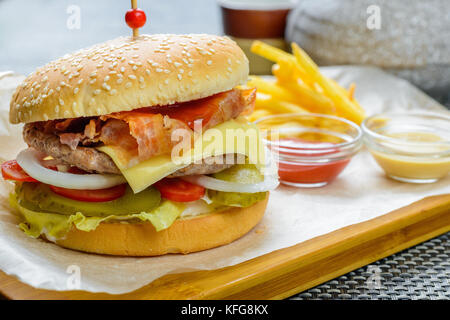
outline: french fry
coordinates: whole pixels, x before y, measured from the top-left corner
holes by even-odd
[[[271,61],[278,63],[278,61],[282,60],[286,60],[290,61],[295,62],[295,58],[290,54],[282,50],[272,46],[268,45],[265,43],[258,40],[257,40],[252,43],[251,49],[251,53],[252,52],[265,58]]]
[[[282,83],[296,82],[300,79],[303,83],[311,89],[315,88],[314,87],[314,83],[307,73],[301,68],[297,62],[295,62],[284,60],[279,60],[277,64],[272,69],[273,73],[277,78],[278,81]]]
[[[263,42],[257,40],[252,43],[251,49],[251,53],[252,52],[261,56],[280,65],[280,67],[286,70],[291,70],[298,73],[299,78],[307,80],[308,76],[307,74],[298,63],[293,55],[286,52],[278,48],[269,45]]]
[[[354,92],[356,87],[355,83],[351,83],[348,90],[349,98],[352,100],[354,100]]]
[[[341,86],[335,81],[331,79],[328,80],[335,86],[335,89],[341,91],[343,95],[347,95],[354,105],[358,108],[364,113],[364,109],[362,107],[354,98],[354,92],[356,88],[356,87],[355,83],[351,83],[348,90],[347,90]]]
[[[336,113],[334,104],[332,100],[325,96],[312,90],[308,87],[302,83],[294,82],[288,82],[283,84],[283,86],[296,96],[301,105],[305,107],[308,111],[317,113],[334,114]]]
[[[316,64],[311,59],[299,46],[292,42],[292,48],[298,63],[308,74],[314,78],[315,82],[317,82],[324,91],[324,92],[335,104],[337,110],[337,114],[355,122],[355,123],[360,124],[364,118],[364,112],[349,99],[348,95],[345,95],[339,90],[325,77],[321,74]]]
[[[274,64],[272,67],[272,72],[277,79],[277,82],[280,84],[291,81],[295,78],[294,77],[292,73],[292,69],[288,68],[282,68],[281,69],[280,64]]]
[[[248,120],[252,122],[256,120],[264,117],[269,116],[272,114],[271,112],[265,109],[258,109],[254,111],[253,112],[253,113],[246,118],[250,119]]]
[[[248,86],[252,86],[256,87],[258,91],[272,95],[272,96],[281,100],[285,100],[292,103],[297,103],[297,100],[294,94],[290,93],[289,91],[273,82],[265,80],[259,77],[251,76],[247,84]]]
[[[328,98],[315,92],[304,85],[299,83],[296,81],[291,81],[283,82],[282,85],[271,82],[258,77],[252,76],[247,85],[257,87],[258,91],[260,92],[269,94],[275,98],[281,100],[298,105],[300,105],[305,109],[311,112],[320,112],[330,114],[334,114],[334,107],[332,101]]]
[[[360,124],[364,117],[364,110],[354,98],[355,85],[351,84],[348,90],[340,86],[337,82],[322,75],[318,67],[304,51],[294,43],[292,45],[293,55],[282,50],[259,41],[254,41],[251,48],[252,52],[274,62],[272,73],[276,78],[276,82],[253,76],[248,83],[249,86],[254,86],[258,88],[254,113],[250,115],[251,119],[255,119],[275,113],[301,113],[308,112],[339,115]]]
[[[297,98],[295,102],[300,104],[311,112],[319,112],[330,114],[335,114],[335,111],[333,103],[330,99],[325,96],[318,93],[311,89],[304,83],[299,83],[296,78],[294,78],[292,74],[292,70],[288,70],[285,68],[283,68],[279,65],[275,65],[273,68],[273,72],[277,79],[279,86],[286,88],[289,91]]]
[[[280,100],[275,98],[270,95],[258,93],[256,99],[255,106],[257,110],[261,109],[268,110],[273,113],[307,113],[308,111],[300,106],[294,104],[287,101]]]

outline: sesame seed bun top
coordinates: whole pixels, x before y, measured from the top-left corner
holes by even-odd
[[[22,123],[89,116],[97,116],[115,112],[126,111],[148,106],[161,106],[198,99],[228,90],[246,81],[248,74],[248,61],[245,55],[235,42],[226,37],[210,35],[160,35],[142,35],[136,38],[122,37],[86,48],[49,63],[30,74],[16,90],[10,104],[10,123]]]

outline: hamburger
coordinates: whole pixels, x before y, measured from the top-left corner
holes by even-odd
[[[9,201],[21,219],[20,228],[30,236],[51,241],[63,247],[93,253],[129,256],[149,256],[200,251],[230,243],[250,231],[262,219],[271,189],[278,185],[276,174],[267,169],[268,160],[257,128],[245,119],[255,103],[255,88],[244,88],[248,75],[248,60],[239,47],[227,37],[207,35],[143,35],[133,38],[123,37],[86,48],[51,62],[29,75],[13,94],[10,106],[10,123],[23,125],[23,137],[29,148],[20,152],[16,159],[2,163],[2,177],[16,184]]]

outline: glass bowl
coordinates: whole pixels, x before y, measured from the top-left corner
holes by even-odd
[[[385,172],[388,177],[404,182],[415,183],[432,183],[446,176],[450,170],[450,113],[414,113],[385,113],[372,116],[363,121],[362,127],[364,134],[364,142],[378,164]]]
[[[292,186],[309,188],[325,186],[339,175],[349,163],[351,159],[360,149],[362,133],[358,125],[343,118],[320,114],[280,114],[261,118],[254,122],[261,130],[264,142],[271,151],[278,164],[278,171],[281,183]]]

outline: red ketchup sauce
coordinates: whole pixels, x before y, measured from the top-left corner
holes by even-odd
[[[350,158],[333,161],[329,162],[319,163],[302,162],[302,160],[288,159],[291,157],[312,157],[310,153],[311,148],[325,148],[324,152],[315,153],[315,156],[326,158],[327,155],[332,155],[340,152],[339,147],[332,147],[337,145],[329,142],[309,141],[298,138],[282,138],[279,140],[282,148],[279,152],[279,175],[281,180],[286,182],[302,184],[313,184],[326,182],[327,183],[335,179],[349,163]],[[292,148],[292,152],[288,151]]]

